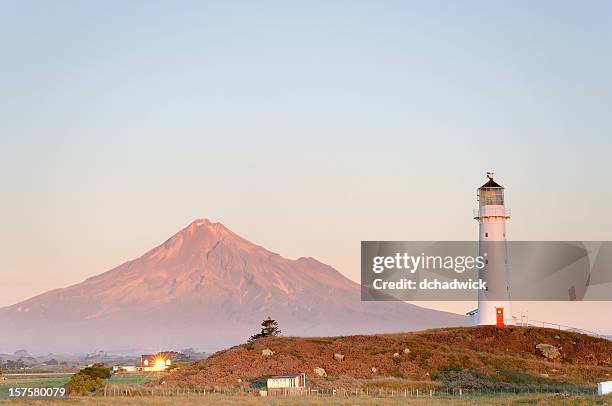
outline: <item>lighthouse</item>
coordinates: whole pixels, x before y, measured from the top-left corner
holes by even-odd
[[[479,277],[486,282],[486,289],[478,292],[478,310],[475,316],[478,325],[490,325],[503,326],[512,323],[508,270],[506,239],[506,223],[510,217],[510,210],[505,207],[504,198],[504,188],[493,179],[493,173],[487,172],[487,182],[477,190],[478,208],[474,210],[473,217],[479,224],[479,255],[485,259],[485,265],[479,272]]]

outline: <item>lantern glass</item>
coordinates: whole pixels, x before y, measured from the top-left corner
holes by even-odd
[[[504,205],[504,199],[503,188],[481,188],[479,191],[479,206],[494,205]]]

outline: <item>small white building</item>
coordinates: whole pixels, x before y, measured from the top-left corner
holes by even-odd
[[[600,382],[597,384],[598,390],[598,395],[604,395],[611,394],[612,392],[612,381],[603,381],[605,382]]]
[[[129,366],[125,365],[118,365],[113,367],[112,369],[114,373],[123,372],[137,372],[138,370],[136,366],[132,365]]]
[[[292,373],[283,375],[269,377],[267,380],[268,395],[281,394],[285,395],[298,394],[303,394],[305,387],[305,373]]]

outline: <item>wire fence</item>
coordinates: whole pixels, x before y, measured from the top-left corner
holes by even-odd
[[[549,328],[556,329],[562,331],[579,333],[603,339],[612,340],[612,336],[604,335],[588,330],[578,328],[561,324],[525,318],[520,318],[516,317],[514,318],[516,326],[525,327],[536,327]]]
[[[361,398],[365,397],[378,398],[467,398],[472,398],[526,394],[551,394],[555,393],[593,395],[597,394],[596,388],[585,388],[562,390],[546,388],[530,388],[509,390],[505,389],[465,389],[461,388],[437,389],[407,388],[402,389],[362,388],[322,388],[317,389],[307,388],[300,392],[294,391],[290,393],[271,395],[264,390],[258,390],[243,388],[214,388],[210,389],[198,388],[169,388],[149,387],[130,385],[106,385],[103,392],[103,397],[200,397],[221,395],[232,396],[265,396],[276,397],[295,396],[318,397]]]

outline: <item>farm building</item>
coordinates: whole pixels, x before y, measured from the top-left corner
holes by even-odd
[[[283,375],[269,377],[267,380],[268,395],[273,395],[280,394],[284,395],[299,394],[303,394],[305,389],[305,373],[291,373]]]

